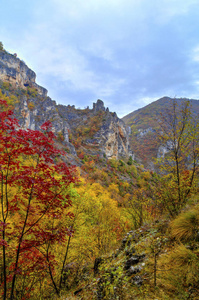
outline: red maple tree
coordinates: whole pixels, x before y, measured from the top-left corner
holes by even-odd
[[[54,267],[56,264],[55,257],[52,250],[54,245],[59,242],[61,244],[65,242],[68,236],[72,234],[71,230],[62,224],[61,218],[72,217],[72,214],[66,208],[72,204],[66,192],[67,186],[71,183],[76,181],[74,174],[74,166],[68,167],[60,157],[65,154],[56,148],[55,143],[55,137],[51,130],[51,126],[50,122],[46,122],[42,125],[41,131],[26,129],[28,130],[21,129],[11,110],[9,110],[7,104],[4,100],[0,100],[0,209],[0,228],[1,236],[0,240],[1,256],[1,287],[3,299],[25,299],[29,298],[33,289],[35,284],[35,280],[41,280],[47,273],[51,281],[57,294],[59,294],[59,288],[54,279]],[[63,273],[63,268],[61,268],[59,276],[62,277]]]

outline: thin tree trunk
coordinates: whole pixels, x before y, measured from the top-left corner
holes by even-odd
[[[158,253],[155,253],[154,256],[154,287],[156,287],[157,275],[157,259]]]
[[[71,236],[69,236],[68,243],[67,242],[67,247],[64,258],[61,272],[60,281],[59,285],[59,289],[61,289],[61,288],[63,277],[64,268],[67,257],[70,244]]]

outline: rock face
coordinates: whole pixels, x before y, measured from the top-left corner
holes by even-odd
[[[157,158],[164,158],[166,154],[170,152],[170,151],[174,149],[172,142],[173,141],[167,141],[166,145],[162,146],[164,145],[160,145],[158,149],[157,156]]]
[[[40,130],[41,125],[47,120],[50,120],[52,124],[52,130],[56,135],[61,134],[65,142],[69,141],[68,135],[68,131],[70,128],[69,124],[65,120],[61,119],[57,111],[56,106],[56,102],[51,100],[51,98],[33,97],[29,99],[24,95],[21,99],[20,103],[15,106],[15,111],[20,124],[22,128],[36,130]]]
[[[23,89],[28,87],[33,88],[35,88],[39,94],[43,96],[47,96],[47,90],[44,88],[40,86],[35,83],[36,76],[35,72],[28,68],[26,64],[22,61],[15,56],[17,55],[12,55],[8,53],[5,51],[0,51],[0,80],[5,81],[10,83],[14,86],[23,88]]]
[[[104,119],[105,119],[101,128],[95,135],[94,137],[99,145],[103,153],[105,153],[106,157],[109,158],[114,158],[118,159],[120,157],[127,157],[130,155],[129,142],[129,137],[127,127],[126,127],[124,122],[120,119],[119,119],[115,113],[111,113],[107,111]]]

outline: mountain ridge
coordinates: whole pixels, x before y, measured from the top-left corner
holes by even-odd
[[[108,158],[115,158],[124,157],[128,158],[131,154],[129,147],[128,129],[123,121],[117,117],[117,114],[110,112],[108,108],[105,108],[102,100],[98,99],[96,103],[93,103],[93,108],[80,109],[76,109],[74,105],[64,105],[58,104],[47,95],[47,90],[36,83],[36,76],[35,72],[28,68],[28,66],[15,55],[10,54],[4,50],[0,50],[0,72],[1,88],[3,93],[15,97],[14,109],[16,116],[19,120],[20,125],[24,128],[39,130],[41,126],[46,120],[50,120],[52,124],[52,129],[59,138],[60,142],[66,145],[68,150],[71,154],[76,156],[78,151],[80,154],[88,152],[93,155],[105,156]]]

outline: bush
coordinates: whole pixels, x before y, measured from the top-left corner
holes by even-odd
[[[3,44],[0,40],[0,51],[3,51],[4,50],[3,45]]]
[[[133,163],[133,161],[132,156],[130,156],[127,162],[128,165],[132,165]]]
[[[29,102],[28,105],[28,109],[32,111],[33,110],[35,106],[33,102]]]
[[[196,253],[187,248],[182,244],[176,247],[176,248],[163,258],[161,259],[160,264],[160,268],[163,269],[164,267],[164,272],[162,272],[162,282],[166,288],[174,293],[180,297],[174,299],[199,299],[197,298],[188,298],[184,298],[186,291],[188,291],[188,287],[190,289],[198,286],[199,282],[199,261]]]
[[[188,211],[180,215],[172,222],[171,227],[171,233],[173,237],[182,241],[186,242],[191,241],[195,241],[198,239],[199,225],[199,209],[196,208],[196,209]]]

